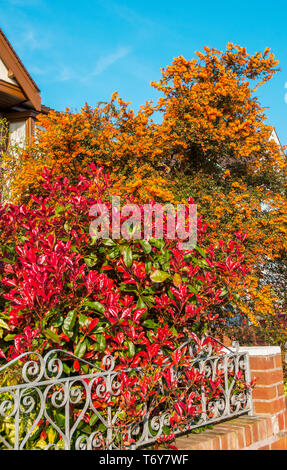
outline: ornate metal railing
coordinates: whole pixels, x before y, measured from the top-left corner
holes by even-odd
[[[171,412],[163,406],[153,408],[146,405],[136,423],[124,426],[123,410],[119,406],[119,394],[121,393],[122,371],[118,369],[112,356],[104,356],[101,368],[61,350],[51,350],[43,357],[36,353],[27,352],[0,368],[0,449],[13,449],[17,450],[34,448],[77,449],[115,449],[122,448],[121,434],[125,433],[131,440],[130,448],[134,449],[151,444],[169,433]],[[236,380],[240,376],[247,385],[250,381],[249,357],[247,352],[239,352],[239,349],[226,349],[215,356],[209,348],[204,348],[194,358],[194,345],[190,341],[181,346],[186,346],[193,358],[188,368],[215,382],[219,375],[221,379],[216,396],[209,399],[207,390],[203,385],[200,392],[201,400],[197,405],[197,411],[183,424],[171,432],[177,434],[253,411],[251,393],[248,387],[236,388]],[[76,361],[83,365],[81,374],[76,376],[65,373],[67,361]],[[143,372],[141,368],[132,368],[124,371],[126,377],[140,378]],[[173,371],[180,385],[183,366],[173,367]],[[162,384],[159,379],[158,392],[162,394]],[[162,367],[169,363],[166,360]]]

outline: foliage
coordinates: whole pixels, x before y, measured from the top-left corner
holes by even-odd
[[[243,284],[247,269],[244,263],[244,242],[237,240],[219,240],[217,245],[210,244],[202,249],[208,226],[198,217],[198,246],[193,250],[179,250],[178,240],[162,239],[137,240],[133,239],[104,240],[91,237],[88,230],[93,219],[88,213],[96,202],[104,200],[109,184],[108,176],[102,172],[102,168],[93,167],[94,175],[79,176],[77,185],[71,184],[67,178],[53,178],[48,169],[44,174],[43,192],[48,196],[39,198],[31,194],[31,206],[7,204],[1,210],[2,289],[3,319],[4,354],[11,358],[35,344],[42,351],[54,344],[67,348],[81,357],[94,358],[100,352],[114,352],[118,350],[122,360],[134,364],[139,359],[135,349],[149,343],[142,339],[142,332],[150,333],[150,342],[154,334],[160,348],[171,340],[182,338],[186,328],[199,332],[209,331],[215,321],[223,321],[226,315],[225,309],[233,297],[229,287],[235,277],[238,284]],[[97,198],[87,198],[85,194],[90,186],[97,190]],[[121,224],[128,223],[128,217],[122,215]],[[130,351],[127,357],[122,351]],[[6,350],[12,339],[13,345]],[[9,328],[8,338],[4,332]],[[108,200],[107,207],[112,208]]]
[[[12,183],[12,197],[28,202],[31,187],[35,194],[40,194],[43,188],[39,171],[45,166],[53,169],[55,175],[65,175],[73,179],[93,161],[103,164],[111,172],[110,194],[127,195],[142,202],[152,199],[171,202],[185,200],[191,195],[205,219],[211,226],[209,243],[218,243],[218,239],[231,239],[235,233],[249,234],[249,243],[245,250],[246,263],[251,268],[244,289],[234,283],[234,294],[238,294],[237,311],[244,313],[254,325],[259,325],[263,318],[286,312],[286,230],[286,159],[282,149],[270,138],[271,127],[265,124],[265,112],[254,93],[258,87],[267,82],[277,71],[278,63],[268,48],[262,53],[248,54],[245,48],[229,43],[225,52],[207,48],[192,61],[179,56],[163,71],[161,80],[151,84],[163,94],[156,103],[146,102],[136,114],[115,92],[109,103],[102,103],[92,110],[87,104],[79,113],[51,111],[47,116],[40,116],[37,138],[16,160],[8,156],[5,164],[15,169],[15,177]],[[279,334],[286,335],[284,327]],[[163,117],[158,123],[158,113]],[[280,279],[273,275],[280,272]]]
[[[286,190],[286,158],[282,150],[270,137],[271,128],[266,125],[264,111],[253,92],[263,83],[270,79],[276,71],[277,62],[269,50],[249,56],[244,48],[228,44],[225,53],[205,47],[205,54],[197,53],[198,59],[190,61],[180,57],[175,59],[172,64],[162,71],[162,79],[153,85],[165,95],[159,100],[157,109],[163,113],[162,131],[175,143],[169,156],[176,154],[182,163],[182,169],[177,170],[177,198],[193,196],[201,213],[211,225],[211,241],[216,242],[217,237],[224,238],[235,232],[248,233],[249,243],[245,253],[247,265],[252,268],[241,291],[234,287],[239,296],[236,309],[245,314],[254,325],[262,325],[271,321],[270,316],[286,313],[286,242],[287,211]],[[286,338],[286,328],[280,329],[280,335]],[[254,87],[249,86],[251,81],[255,82]],[[276,339],[269,337],[269,343]],[[277,278],[274,273],[281,273]]]
[[[171,369],[174,364],[185,364],[189,355],[178,351],[179,345],[190,336],[198,342],[197,335],[212,332],[215,324],[228,319],[228,306],[233,298],[230,284],[234,279],[241,285],[247,272],[244,262],[244,244],[242,240],[219,240],[218,244],[203,245],[209,227],[198,217],[198,243],[194,250],[179,250],[179,240],[161,239],[99,239],[88,232],[92,219],[90,211],[95,204],[105,200],[108,207],[112,210],[108,195],[109,179],[102,168],[92,165],[91,170],[72,183],[66,178],[55,178],[48,169],[44,170],[41,197],[32,195],[28,205],[5,204],[0,210],[1,242],[1,300],[3,311],[0,318],[1,334],[1,357],[9,361],[28,350],[40,352],[56,348],[74,353],[77,357],[91,361],[100,367],[105,354],[112,354],[121,368],[142,367],[144,374],[138,379],[122,377],[122,393],[113,406],[120,405],[123,413],[119,436],[128,436],[127,427],[137,422],[151,399],[155,411],[165,402],[170,409],[172,426],[183,425],[187,418],[199,412],[194,405],[199,398],[203,382],[210,391],[210,400],[218,394],[219,382],[210,384],[205,376],[183,379],[189,383],[189,388],[171,386],[172,380]],[[84,368],[78,360],[65,365],[72,372],[84,373]],[[165,391],[162,395],[154,392],[160,378],[165,380]],[[104,416],[109,397],[105,397],[105,402],[99,405]],[[165,367],[163,362],[170,355],[173,363]],[[127,216],[122,216],[121,224],[129,222]],[[92,187],[95,197],[86,197]],[[239,377],[238,386],[246,386]],[[192,373],[187,366],[185,374]]]
[[[9,153],[5,159],[4,168],[14,168],[14,174],[12,188],[12,196],[13,200],[20,198],[24,201],[32,188],[34,193],[41,187],[41,173],[44,167],[53,168],[55,175],[59,176],[65,175],[71,179],[89,168],[89,164],[93,161],[105,165],[106,169],[113,172],[111,176],[113,183],[112,192],[117,195],[132,194],[135,199],[146,202],[152,198],[170,200],[174,197],[172,193],[167,187],[167,179],[154,170],[163,166],[160,162],[158,156],[158,148],[154,146],[155,130],[157,126],[149,117],[153,110],[147,105],[136,116],[133,111],[127,109],[128,105],[114,93],[110,102],[92,109],[86,104],[80,112],[73,113],[68,109],[63,113],[52,111],[47,115],[40,115],[37,122],[36,135],[34,142],[24,150],[19,149],[21,156]]]

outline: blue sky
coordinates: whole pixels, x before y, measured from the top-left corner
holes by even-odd
[[[67,107],[78,111],[86,101],[93,107],[99,102],[108,100],[115,90],[137,110],[139,105],[150,99],[158,99],[159,93],[150,87],[151,80],[159,80],[161,68],[169,64],[175,56],[182,55],[187,58],[193,58],[195,50],[201,50],[205,45],[223,50],[229,41],[246,47],[249,52],[260,51],[269,45],[280,63],[281,71],[259,91],[260,103],[267,107],[268,123],[274,125],[282,144],[287,144],[287,128],[286,124],[287,110],[287,1],[252,1],[228,2],[212,1],[128,0],[0,0],[0,25],[41,90],[43,104],[62,111]]]

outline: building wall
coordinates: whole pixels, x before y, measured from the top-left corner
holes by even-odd
[[[14,144],[21,145],[21,146],[25,145],[26,139],[26,120],[21,121],[9,122],[9,141],[10,145],[16,145]]]
[[[17,85],[17,82],[13,79],[8,76],[8,70],[3,62],[0,57],[0,79],[15,85]]]

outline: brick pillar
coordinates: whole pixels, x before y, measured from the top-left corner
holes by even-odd
[[[277,346],[258,346],[254,347],[243,347],[239,349],[249,352],[250,359],[251,379],[256,378],[256,385],[253,391],[253,415],[268,415],[272,416],[273,428],[273,432],[285,431],[287,427],[286,406],[284,393],[283,376],[281,349]]]

